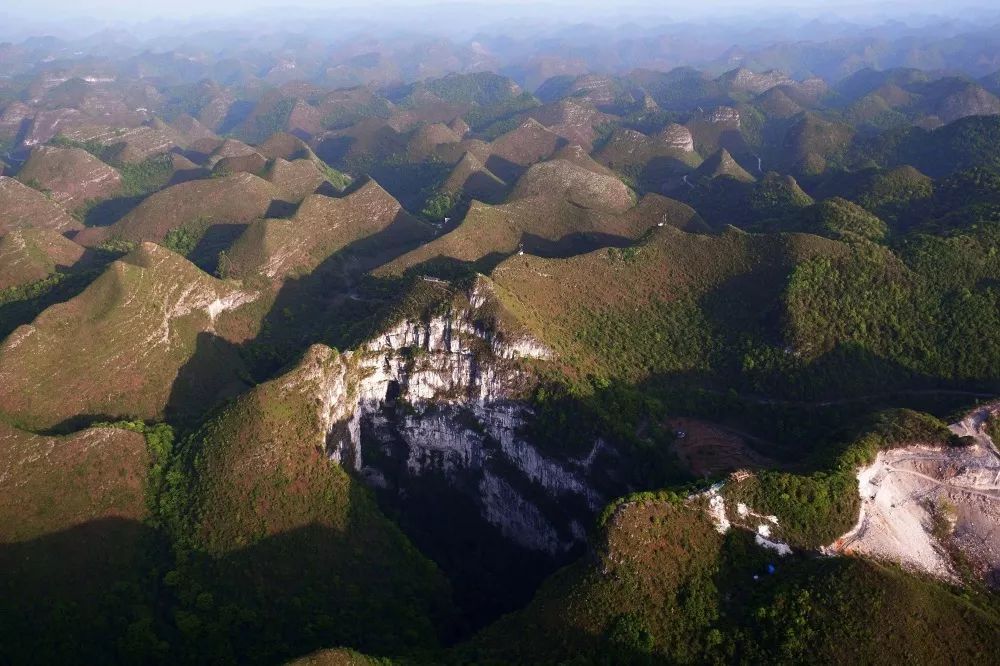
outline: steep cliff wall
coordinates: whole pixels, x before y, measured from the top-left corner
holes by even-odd
[[[320,403],[329,432],[325,445],[331,458],[363,475],[379,492],[404,496],[425,478],[445,483],[466,496],[486,522],[521,547],[555,556],[566,553],[584,540],[587,522],[606,500],[592,488],[588,478],[597,458],[557,460],[543,453],[524,433],[534,413],[524,399],[535,382],[521,361],[549,358],[548,350],[528,336],[504,327],[495,315],[496,305],[488,283],[482,280],[449,308],[432,316],[405,318],[358,350],[342,356],[343,371],[332,375]]]

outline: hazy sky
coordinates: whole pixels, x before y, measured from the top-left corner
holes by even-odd
[[[516,26],[548,26],[589,22],[604,27],[633,22],[642,26],[695,20],[708,26],[755,29],[755,25],[781,30],[799,20],[819,19],[827,23],[847,21],[877,24],[893,18],[914,27],[944,25],[943,16],[966,27],[978,28],[1000,23],[1000,9],[987,0],[881,0],[392,0],[385,2],[378,0],[0,0],[0,39],[19,39],[35,35],[83,36],[105,27],[127,27],[139,38],[168,32],[178,24],[196,24],[203,28],[230,28],[229,17],[240,16],[244,26],[340,31],[373,26],[449,35],[460,39],[477,31]],[[809,38],[786,30],[788,39]],[[725,18],[741,18],[725,27]],[[504,23],[504,19],[521,19],[517,24]]]
[[[763,0],[653,0],[646,2],[618,2],[602,0],[472,0],[461,3],[495,10],[500,6],[531,13],[546,9],[584,11],[588,13],[667,13],[686,17],[763,10],[771,12],[784,8],[831,18],[878,14],[938,13],[952,15],[962,14],[970,7],[989,7],[991,2],[964,0],[943,3],[938,0],[904,0],[873,2],[834,0],[780,0],[774,3]],[[83,16],[125,20],[147,19],[155,17],[188,18],[203,14],[228,15],[290,6],[335,11],[342,6],[363,6],[373,13],[388,5],[413,7],[418,6],[451,4],[426,0],[394,0],[390,3],[328,0],[2,0],[0,10],[15,15],[38,19]]]

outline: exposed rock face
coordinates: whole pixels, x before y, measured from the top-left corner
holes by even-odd
[[[1000,587],[1000,555],[995,546],[1000,535],[1000,455],[985,425],[1000,408],[995,402],[977,409],[949,427],[954,434],[969,438],[970,445],[957,447],[939,447],[915,445],[879,452],[873,464],[859,470],[857,477],[861,504],[859,519],[854,528],[826,548],[827,552],[856,554],[897,563],[903,567],[955,582],[961,581],[957,571],[967,567],[994,588]],[[956,551],[961,553],[961,564],[955,557]]]
[[[601,166],[594,164],[587,168],[564,159],[556,159],[533,165],[518,182],[511,195],[511,199],[525,199],[536,196],[558,194],[575,203],[586,208],[619,212],[629,209],[634,203],[631,192],[623,182],[609,173],[600,173]]]
[[[686,152],[694,152],[694,144],[693,137],[689,129],[676,123],[671,123],[656,137],[668,147]]]
[[[714,109],[707,117],[708,122],[714,124],[729,124],[739,129],[741,120],[739,111],[731,107],[720,106]]]
[[[733,91],[744,91],[758,94],[779,85],[792,83],[791,79],[780,72],[773,70],[757,74],[745,68],[739,68],[725,74],[722,78]]]
[[[506,360],[522,356],[538,358],[548,353],[532,340],[503,340],[473,326],[465,312],[417,325],[406,323],[370,346],[362,364],[372,373],[360,382],[358,391],[363,448],[350,453],[356,466],[373,482],[401,493],[422,477],[440,478],[467,491],[470,501],[476,503],[484,520],[498,528],[506,538],[523,547],[556,555],[574,547],[586,534],[582,522],[603,503],[586,481],[587,465],[565,465],[546,456],[520,434],[533,416],[530,409],[516,398],[524,377]],[[403,351],[422,350],[421,358],[414,362]],[[566,511],[567,506],[577,507],[578,512]]]
[[[592,454],[579,460],[557,459],[543,451],[523,433],[534,414],[522,398],[533,383],[516,359],[546,359],[551,352],[530,337],[504,332],[484,322],[495,301],[489,283],[481,280],[468,295],[468,305],[424,321],[404,320],[356,351],[342,356],[343,371],[330,372],[319,402],[321,420],[330,427],[325,444],[329,457],[359,472],[380,491],[409,497],[409,490],[422,483],[444,482],[476,505],[482,520],[518,546],[557,557],[581,543],[585,536],[585,524],[606,500],[592,486],[589,476],[605,446],[597,441]]]

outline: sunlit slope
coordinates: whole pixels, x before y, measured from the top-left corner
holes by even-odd
[[[222,392],[242,386],[239,358],[215,328],[224,313],[254,299],[254,295],[207,275],[181,257],[148,242],[112,265],[79,296],[45,310],[33,323],[16,329],[0,348],[0,412],[34,428],[50,428],[73,418],[159,418],[168,412],[177,415],[205,409]]]

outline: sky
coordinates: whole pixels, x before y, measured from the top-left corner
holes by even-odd
[[[618,1],[610,0],[469,0],[466,4],[495,10],[500,7],[522,12],[538,13],[550,9],[557,12],[568,9],[586,13],[622,14],[658,12],[687,17],[696,16],[706,17],[720,13],[730,14],[758,11],[792,10],[817,16],[842,17],[877,14],[927,14],[940,13],[955,15],[968,11],[969,7],[988,7],[991,3],[980,0],[957,0],[943,4],[938,0],[893,0],[878,2],[850,0],[794,0],[702,0],[696,3],[685,0]],[[336,0],[4,0],[0,5],[8,14],[38,19],[65,17],[98,17],[115,20],[144,20],[157,17],[190,18],[205,14],[234,15],[289,6],[335,11],[346,6],[359,6],[376,13],[380,7],[393,6],[419,7],[449,4],[424,0],[393,0],[389,3]]]
[[[37,35],[80,36],[108,27],[126,27],[144,38],[180,25],[225,26],[233,17],[266,25],[279,24],[286,28],[299,20],[304,27],[315,29],[318,15],[330,24],[385,23],[386,27],[443,32],[453,24],[457,32],[497,26],[507,18],[540,25],[590,22],[602,26],[634,22],[641,24],[693,21],[709,24],[734,19],[787,21],[817,19],[827,22],[849,21],[873,24],[896,19],[913,26],[932,25],[943,16],[972,26],[983,25],[980,16],[990,15],[992,24],[1000,22],[1000,8],[991,8],[989,0],[878,0],[551,0],[313,0],[0,0],[0,39]]]

